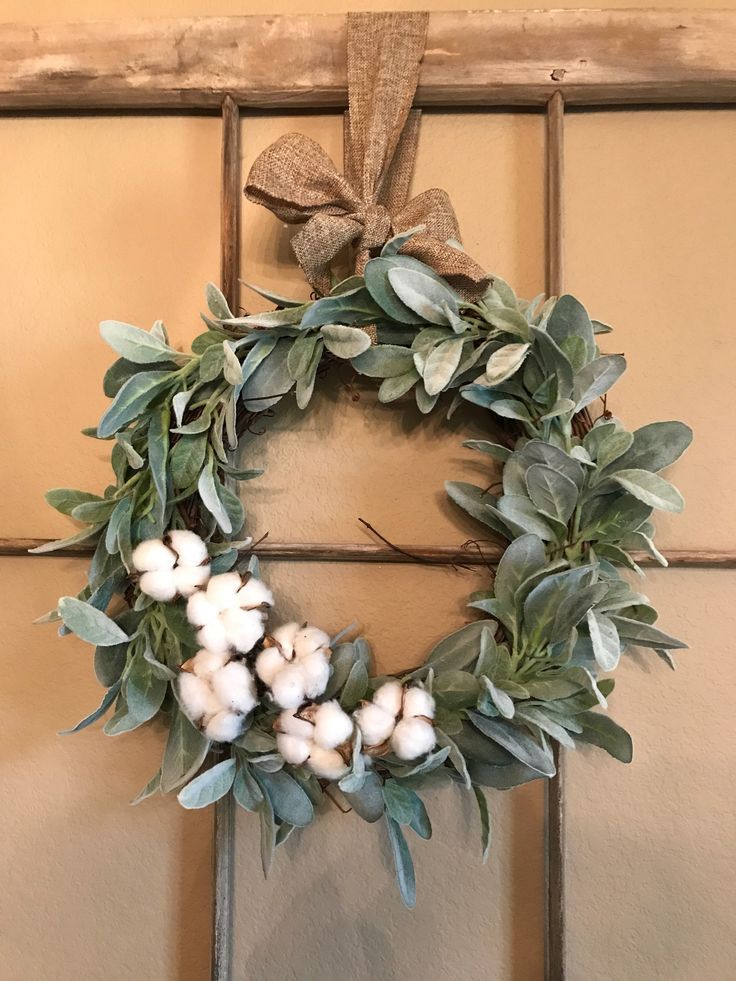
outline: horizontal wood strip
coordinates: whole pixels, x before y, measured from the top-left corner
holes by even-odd
[[[243,106],[256,109],[339,108],[346,106],[346,15],[301,15],[119,20],[37,25],[0,24],[0,105],[5,109],[219,108],[226,94]],[[438,11],[430,16],[427,46],[416,99],[417,106],[545,105],[555,90],[561,90],[566,105],[736,102],[736,10],[623,10]]]
[[[482,556],[475,547],[399,545],[401,552],[382,545],[355,543],[284,543],[264,541],[257,546],[256,553],[260,558],[277,560],[330,561],[389,563],[410,563],[415,561],[441,565],[459,565],[478,566],[497,563],[504,551],[497,545],[481,543]],[[671,567],[736,568],[736,551],[672,549],[664,553]],[[50,539],[38,538],[0,538],[0,557],[26,556],[30,549],[47,543]],[[86,544],[79,544],[33,557],[90,557],[94,549]],[[632,553],[640,566],[659,566],[648,554]]]

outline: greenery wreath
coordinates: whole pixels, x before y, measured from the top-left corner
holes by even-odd
[[[603,712],[615,682],[607,676],[632,646],[651,648],[672,667],[670,650],[686,646],[654,626],[658,613],[621,570],[641,572],[630,552],[643,550],[665,565],[653,542],[652,510],[681,511],[683,498],[659,473],[687,449],[692,432],[680,422],[658,422],[629,433],[605,408],[594,422],[588,411],[626,370],[621,354],[600,354],[595,337],[609,331],[569,295],[525,302],[497,277],[479,302],[467,302],[429,266],[400,252],[418,228],[391,239],[363,270],[307,304],[262,292],[278,309],[267,313],[236,317],[215,285],[208,285],[206,328],[186,354],[174,349],[160,321],[148,332],[118,321],[101,324],[101,335],[119,356],[104,378],[104,391],[113,401],[90,436],[112,442],[114,481],[101,495],[66,488],[48,491],[49,504],[87,526],[72,538],[42,546],[37,553],[88,540],[96,545],[85,588],[42,618],[94,645],[94,669],[106,691],[99,707],[70,731],[77,732],[113,710],[103,729],[110,736],[133,730],[161,714],[170,730],[160,769],[134,801],[175,790],[184,808],[203,808],[232,790],[236,803],[260,816],[263,868],[267,873],[275,847],[312,820],[325,791],[334,784],[356,814],[368,822],[385,821],[404,903],[415,905],[414,870],[403,828],[429,839],[432,827],[419,792],[429,785],[453,781],[473,792],[479,807],[484,859],[489,849],[490,823],[484,788],[505,789],[556,773],[552,745],[594,744],[625,763],[633,756],[630,736]],[[369,645],[349,631],[333,636],[310,624],[289,623],[266,631],[274,597],[261,578],[251,539],[243,538],[244,512],[234,486],[261,473],[237,468],[231,459],[246,425],[293,390],[300,409],[309,404],[322,363],[347,360],[359,374],[380,380],[379,400],[389,403],[412,391],[421,412],[430,413],[450,392],[449,413],[466,400],[488,410],[501,441],[466,441],[500,470],[501,495],[466,483],[447,483],[449,497],[508,544],[488,590],[472,594],[468,606],[483,615],[443,638],[418,668],[400,677],[372,677]],[[223,744],[225,758],[203,769],[212,744]]]

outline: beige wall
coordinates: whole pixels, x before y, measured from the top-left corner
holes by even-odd
[[[108,471],[104,448],[77,434],[102,412],[101,376],[111,357],[97,336],[96,321],[108,316],[146,325],[159,316],[182,343],[197,333],[203,283],[217,277],[219,128],[216,118],[0,118],[0,268],[3,272],[5,353],[0,388],[6,471],[0,510],[0,537],[64,534],[70,523],[43,506],[47,486],[101,487]],[[29,621],[82,583],[84,563],[60,559],[0,559],[11,625],[0,667],[2,754],[0,977],[5,981],[205,979],[208,975],[211,815],[182,812],[171,799],[126,806],[154,770],[163,734],[156,728],[112,740],[94,729],[64,740],[54,735],[97,703],[88,647]],[[637,739],[635,762],[626,769],[598,753],[578,752],[569,763],[569,976],[572,981],[614,981],[620,978],[724,981],[733,976],[734,839],[734,684],[729,662],[736,625],[736,572],[667,570],[652,575],[648,587],[669,627],[692,643],[675,675],[644,657],[622,667],[613,711]],[[689,499],[685,516],[659,522],[666,547],[736,548],[729,379],[736,352],[728,287],[736,258],[736,114],[732,111],[574,113],[567,122],[568,281],[596,315],[617,325],[605,349],[626,352],[631,369],[615,393],[614,408],[630,424],[674,416],[693,424],[697,441],[673,475]],[[491,864],[478,867],[475,816],[467,802],[448,791],[430,801],[437,839],[415,848],[421,898],[413,915],[401,909],[391,883],[386,851],[375,832],[333,811],[280,855],[272,879],[263,884],[257,862],[257,828],[245,816],[239,822],[235,949],[238,979],[446,979],[535,981],[542,976],[543,789],[533,785],[491,801],[497,830]],[[451,426],[378,405],[367,387],[353,404],[339,381],[329,385],[306,417],[291,409],[274,421],[271,437],[246,447],[248,461],[269,466],[264,480],[247,488],[252,529],[281,539],[361,541],[357,517],[365,517],[395,541],[453,544],[479,532],[450,509],[441,494],[444,477],[475,479],[478,468],[458,443],[479,431],[483,418],[469,414]],[[414,187],[446,186],[453,198],[470,252],[529,296],[543,288],[543,124],[538,114],[426,115]],[[462,603],[478,577],[444,570],[270,563],[266,573],[283,600],[282,615],[303,612],[332,630],[359,618],[386,669],[421,658],[430,643],[463,617]],[[109,16],[309,10],[309,2],[208,3],[198,0],[5,1],[1,17],[27,21]],[[288,255],[288,234],[268,213],[244,207],[243,276],[264,285],[304,289]],[[335,117],[244,119],[243,168],[278,134],[299,127],[340,158],[340,121]],[[447,8],[466,4],[404,0],[389,6]],[[322,10],[367,6],[332,0]]]

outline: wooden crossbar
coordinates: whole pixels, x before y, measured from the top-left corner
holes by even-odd
[[[346,15],[212,17],[169,19],[129,19],[40,25],[0,24],[0,105],[5,109],[219,109],[227,96],[246,108],[275,110],[341,108],[347,104],[346,49]],[[430,15],[427,45],[416,98],[417,106],[545,106],[554,92],[560,90],[567,105],[736,102],[736,10],[622,10],[554,10],[434,12]]]

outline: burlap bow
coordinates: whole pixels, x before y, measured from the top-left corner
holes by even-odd
[[[417,148],[420,113],[411,109],[425,43],[428,14],[348,14],[348,76],[349,110],[345,130],[345,175],[341,175],[330,158],[316,142],[299,133],[286,134],[269,147],[254,162],[245,185],[245,197],[268,208],[286,223],[305,223],[292,240],[293,250],[310,283],[322,294],[330,290],[330,264],[347,245],[354,246],[356,271],[361,273],[370,255],[394,235],[422,224],[427,230],[412,237],[401,249],[431,266],[470,299],[480,298],[491,280],[487,273],[463,251],[448,244],[448,240],[461,241],[457,220],[447,193],[434,187],[406,202]]]

